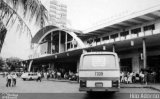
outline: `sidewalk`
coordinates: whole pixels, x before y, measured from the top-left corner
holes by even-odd
[[[145,84],[139,84],[141,83],[133,84],[125,84],[121,83],[120,87],[121,85],[121,88],[150,88],[155,90],[160,91],[160,83],[154,83],[156,84],[152,83],[148,83],[147,85]]]

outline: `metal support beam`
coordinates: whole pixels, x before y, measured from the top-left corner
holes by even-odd
[[[143,39],[143,67],[146,68],[147,66],[147,61],[146,48],[146,41],[147,40]]]

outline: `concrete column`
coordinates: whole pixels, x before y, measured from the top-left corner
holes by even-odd
[[[132,59],[132,71],[135,72],[139,73],[140,69],[140,68],[139,64],[140,66],[139,60],[139,56],[137,55],[138,56],[133,56]]]
[[[52,44],[53,40],[53,32],[51,32],[51,55],[52,53],[52,49],[53,49],[52,45],[54,44]]]
[[[100,43],[101,45],[103,40],[101,36],[100,41]]]
[[[109,42],[111,38],[111,37],[109,34]]]
[[[141,32],[144,32],[144,29],[142,25],[141,30]]]
[[[59,54],[61,51],[61,32],[59,30]]]
[[[33,61],[32,59],[29,63],[28,72],[30,72]]]
[[[118,35],[119,41],[121,37],[120,32],[119,31]]]
[[[80,59],[78,59],[77,62],[77,74],[79,71]]]
[[[144,38],[143,40],[143,67],[146,68],[147,66],[147,61],[146,48],[146,42]]]
[[[115,44],[113,44],[113,49],[112,49],[114,53],[115,51]]]
[[[65,51],[67,51],[67,34],[66,32],[65,41]]]
[[[129,35],[133,34],[131,33],[131,29],[129,29]]]
[[[54,70],[54,63],[51,63],[51,70]]]
[[[103,46],[103,51],[106,51],[106,46]]]

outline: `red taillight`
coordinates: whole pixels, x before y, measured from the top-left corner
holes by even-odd
[[[80,80],[80,87],[86,87],[86,81],[84,80]]]
[[[117,79],[116,81],[112,81],[112,87],[119,87],[119,81]]]

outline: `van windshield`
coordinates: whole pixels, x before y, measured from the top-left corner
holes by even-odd
[[[116,69],[116,59],[114,55],[85,55],[83,58],[81,69]]]

